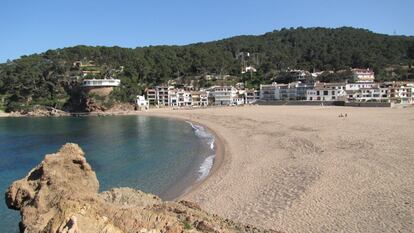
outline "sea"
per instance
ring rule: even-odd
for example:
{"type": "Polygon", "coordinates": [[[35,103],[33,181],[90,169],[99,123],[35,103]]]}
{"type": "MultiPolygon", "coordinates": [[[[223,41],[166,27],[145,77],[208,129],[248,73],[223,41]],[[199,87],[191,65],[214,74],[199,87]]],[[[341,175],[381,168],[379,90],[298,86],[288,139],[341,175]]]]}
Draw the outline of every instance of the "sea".
{"type": "MultiPolygon", "coordinates": [[[[203,127],[193,123],[174,119],[148,116],[88,116],[84,117],[36,118],[0,118],[0,190],[3,194],[12,182],[22,178],[33,168],[43,160],[45,154],[55,153],[64,143],[71,142],[79,144],[86,154],[86,158],[96,173],[100,184],[100,191],[109,190],[116,187],[129,187],[155,194],[166,200],[172,200],[182,194],[193,185],[207,177],[213,165],[215,157],[214,136],[203,127]]],[[[0,202],[0,226],[1,232],[19,233],[18,225],[20,218],[18,211],[9,210],[3,198],[0,202]]]]}

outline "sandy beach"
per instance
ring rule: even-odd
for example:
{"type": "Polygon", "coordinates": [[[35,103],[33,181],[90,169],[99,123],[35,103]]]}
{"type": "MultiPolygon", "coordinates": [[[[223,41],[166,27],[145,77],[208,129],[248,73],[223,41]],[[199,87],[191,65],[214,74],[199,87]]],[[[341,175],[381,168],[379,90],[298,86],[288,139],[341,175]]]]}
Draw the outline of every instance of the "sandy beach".
{"type": "Polygon", "coordinates": [[[202,184],[198,185],[182,198],[197,202],[206,210],[224,217],[266,228],[289,232],[412,232],[414,226],[414,109],[323,107],[299,106],[245,106],[187,110],[158,109],[139,114],[181,118],[197,122],[206,126],[215,133],[220,141],[223,153],[218,158],[211,174],[202,184]],[[347,117],[337,117],[341,114],[347,113],[347,117]]]}

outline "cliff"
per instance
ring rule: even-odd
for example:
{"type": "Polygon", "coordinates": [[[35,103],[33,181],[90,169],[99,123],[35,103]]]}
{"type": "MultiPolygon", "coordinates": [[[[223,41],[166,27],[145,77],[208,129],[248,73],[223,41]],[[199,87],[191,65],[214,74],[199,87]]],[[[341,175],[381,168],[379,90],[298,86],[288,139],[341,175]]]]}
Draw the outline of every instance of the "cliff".
{"type": "Polygon", "coordinates": [[[96,175],[86,160],[82,150],[77,144],[65,144],[57,153],[46,155],[43,161],[24,178],[13,183],[5,193],[6,204],[11,209],[19,210],[21,215],[20,231],[27,233],[41,232],[60,233],[85,233],[158,232],[272,232],[241,224],[209,214],[203,211],[195,204],[187,201],[173,202],[165,202],[156,196],[128,188],[119,188],[104,192],[98,193],[99,185],[96,175]]]}

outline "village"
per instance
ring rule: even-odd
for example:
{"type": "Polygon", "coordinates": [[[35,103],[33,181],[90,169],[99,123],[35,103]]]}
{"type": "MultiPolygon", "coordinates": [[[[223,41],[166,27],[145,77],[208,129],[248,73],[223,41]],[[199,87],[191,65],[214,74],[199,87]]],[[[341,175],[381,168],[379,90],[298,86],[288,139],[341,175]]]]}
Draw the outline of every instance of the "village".
{"type": "Polygon", "coordinates": [[[216,106],[233,106],[258,103],[271,103],[275,104],[283,102],[286,103],[307,105],[341,103],[366,103],[365,107],[371,104],[377,104],[373,106],[409,105],[414,103],[414,82],[375,82],[375,76],[374,71],[367,69],[352,69],[355,82],[331,83],[319,82],[309,83],[298,81],[292,82],[288,84],[281,84],[274,82],[270,84],[261,84],[259,90],[253,89],[245,88],[243,83],[238,83],[233,86],[212,86],[208,88],[204,88],[196,89],[192,86],[185,86],[181,88],[177,88],[172,85],[161,85],[146,89],[144,95],[137,96],[136,103],[139,108],[147,109],[151,106],[160,107],[204,107],[213,105],[216,106]],[[378,103],[383,103],[383,105],[378,105],[378,103]]]}

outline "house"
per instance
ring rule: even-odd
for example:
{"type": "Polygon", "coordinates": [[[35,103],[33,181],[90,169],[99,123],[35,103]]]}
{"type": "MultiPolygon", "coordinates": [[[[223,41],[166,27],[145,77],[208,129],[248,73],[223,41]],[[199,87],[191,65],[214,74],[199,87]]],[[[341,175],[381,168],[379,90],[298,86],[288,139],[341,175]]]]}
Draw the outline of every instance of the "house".
{"type": "Polygon", "coordinates": [[[112,92],[114,87],[118,87],[121,83],[122,82],[118,79],[108,78],[110,79],[98,79],[92,78],[94,79],[84,79],[82,82],[82,89],[87,93],[94,94],[100,96],[107,96],[112,92]]]}
{"type": "Polygon", "coordinates": [[[307,71],[303,70],[295,70],[297,69],[291,70],[289,68],[288,72],[289,72],[291,76],[296,77],[297,82],[298,81],[302,81],[306,80],[307,75],[308,76],[311,76],[311,73],[307,71]]]}
{"type": "Polygon", "coordinates": [[[234,101],[233,100],[238,97],[237,89],[231,86],[214,86],[209,89],[209,96],[213,98],[214,100],[214,104],[217,105],[229,105],[233,104],[234,101]]]}
{"type": "Polygon", "coordinates": [[[306,100],[307,98],[307,91],[312,89],[314,88],[314,84],[312,83],[313,84],[307,83],[297,82],[294,85],[295,90],[296,88],[296,100],[306,100]]]}
{"type": "Polygon", "coordinates": [[[174,107],[178,106],[178,90],[176,89],[170,89],[168,92],[168,105],[174,107]]]}
{"type": "Polygon", "coordinates": [[[355,68],[351,70],[353,74],[354,78],[355,81],[358,82],[366,83],[367,82],[374,82],[375,78],[374,71],[370,69],[363,69],[355,68]]]}
{"type": "Polygon", "coordinates": [[[385,83],[385,84],[388,88],[388,92],[389,102],[397,104],[413,104],[413,97],[414,85],[413,83],[399,82],[394,82],[390,83],[385,83]]]}
{"type": "Polygon", "coordinates": [[[242,68],[241,73],[244,74],[249,72],[253,72],[253,73],[257,72],[257,69],[252,66],[246,66],[242,68]]]}
{"type": "Polygon", "coordinates": [[[116,87],[120,85],[121,81],[118,79],[114,79],[110,78],[112,79],[84,79],[82,83],[82,87],[93,87],[91,88],[98,87],[116,87]]]}
{"type": "Polygon", "coordinates": [[[191,92],[183,90],[184,89],[179,89],[177,93],[178,101],[178,106],[181,107],[185,107],[192,106],[192,96],[191,92]]]}
{"type": "Polygon", "coordinates": [[[265,100],[306,100],[307,90],[311,89],[313,88],[313,84],[308,84],[297,81],[299,82],[295,82],[287,84],[279,84],[275,83],[275,82],[270,85],[261,85],[260,99],[265,100]]]}
{"type": "Polygon", "coordinates": [[[156,102],[158,106],[167,106],[169,105],[169,101],[168,98],[169,94],[168,93],[171,88],[172,90],[172,87],[166,86],[156,86],[155,91],[156,89],[156,102]]]}
{"type": "Polygon", "coordinates": [[[346,99],[345,84],[346,83],[322,83],[319,82],[315,83],[314,89],[307,90],[307,101],[343,101],[346,99]]]}
{"type": "Polygon", "coordinates": [[[170,88],[168,91],[168,106],[179,107],[193,106],[192,105],[192,92],[184,90],[185,89],[178,89],[170,88]]]}
{"type": "Polygon", "coordinates": [[[260,85],[260,100],[271,101],[280,99],[279,98],[278,85],[276,82],[271,83],[273,84],[266,84],[260,85]]]}
{"type": "Polygon", "coordinates": [[[149,104],[148,100],[146,100],[144,96],[138,95],[136,98],[136,104],[139,110],[148,110],[149,108],[149,104]]]}
{"type": "Polygon", "coordinates": [[[246,104],[252,104],[254,103],[260,99],[260,91],[253,89],[246,89],[244,92],[245,105],[246,104]]]}
{"type": "Polygon", "coordinates": [[[208,93],[205,91],[194,91],[190,94],[192,94],[192,106],[208,106],[208,93]]]}
{"type": "Polygon", "coordinates": [[[361,82],[359,83],[347,83],[345,86],[345,90],[348,91],[357,91],[362,88],[374,88],[378,87],[378,84],[373,82],[361,82]]]}
{"type": "Polygon", "coordinates": [[[240,95],[242,94],[238,95],[232,99],[232,101],[231,105],[241,105],[245,104],[245,102],[244,95],[240,95]]]}
{"type": "Polygon", "coordinates": [[[158,102],[155,101],[157,100],[156,97],[157,99],[156,90],[154,89],[147,89],[145,90],[146,96],[146,97],[150,105],[154,105],[158,102]]]}

